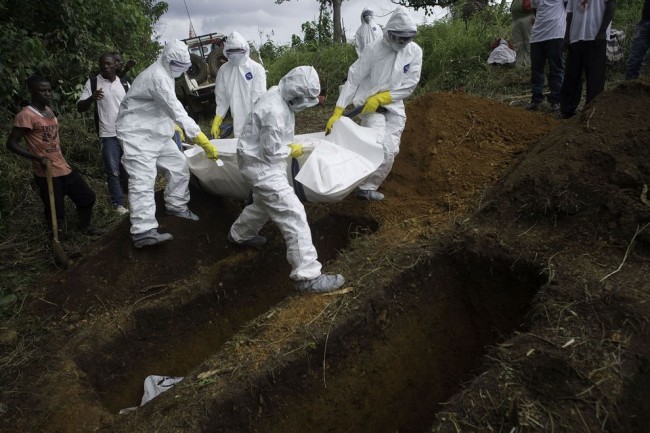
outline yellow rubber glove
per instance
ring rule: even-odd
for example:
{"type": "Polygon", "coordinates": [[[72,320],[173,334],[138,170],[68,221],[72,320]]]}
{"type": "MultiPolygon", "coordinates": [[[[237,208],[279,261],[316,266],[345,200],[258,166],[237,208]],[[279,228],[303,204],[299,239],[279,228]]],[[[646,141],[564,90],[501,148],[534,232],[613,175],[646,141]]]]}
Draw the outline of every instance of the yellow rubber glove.
{"type": "Polygon", "coordinates": [[[344,108],[342,107],[337,106],[335,109],[333,114],[326,124],[326,134],[332,133],[331,132],[332,128],[334,124],[343,114],[343,112],[344,108]]]}
{"type": "Polygon", "coordinates": [[[211,143],[207,137],[203,132],[199,132],[199,134],[194,138],[195,143],[202,147],[206,154],[209,159],[218,160],[218,152],[215,146],[211,143]]]}
{"type": "Polygon", "coordinates": [[[288,145],[291,149],[291,153],[290,154],[291,158],[297,158],[303,155],[303,145],[298,143],[292,143],[288,145]]]}
{"type": "Polygon", "coordinates": [[[182,129],[178,124],[174,124],[174,129],[179,133],[181,141],[184,142],[186,142],[186,138],[182,129]]]}
{"type": "Polygon", "coordinates": [[[362,114],[375,112],[379,106],[383,106],[388,104],[392,102],[392,98],[389,91],[385,91],[387,92],[382,92],[372,96],[368,98],[361,113],[362,114]]]}
{"type": "Polygon", "coordinates": [[[211,134],[215,139],[219,138],[220,132],[220,126],[223,120],[222,116],[216,115],[215,116],[212,123],[211,130],[211,134]]]}

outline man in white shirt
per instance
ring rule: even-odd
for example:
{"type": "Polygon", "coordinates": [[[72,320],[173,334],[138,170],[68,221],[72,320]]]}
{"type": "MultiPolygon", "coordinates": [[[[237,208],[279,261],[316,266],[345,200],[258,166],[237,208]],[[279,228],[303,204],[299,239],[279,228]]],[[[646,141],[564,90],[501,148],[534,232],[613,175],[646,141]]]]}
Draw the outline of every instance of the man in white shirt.
{"type": "Polygon", "coordinates": [[[586,103],[588,103],[595,97],[604,90],[606,59],[606,47],[609,36],[609,30],[616,6],[616,0],[568,0],[567,7],[567,23],[565,35],[565,46],[568,45],[568,52],[564,79],[561,91],[560,114],[562,118],[569,118],[576,114],[582,94],[582,73],[584,69],[586,84],[586,103]]]}
{"type": "Polygon", "coordinates": [[[101,152],[106,174],[111,203],[116,212],[123,214],[129,213],[124,204],[123,192],[120,180],[128,177],[121,163],[123,152],[118,140],[115,124],[120,105],[126,94],[126,90],[116,72],[117,65],[114,58],[111,54],[103,54],[99,60],[100,74],[86,81],[83,91],[77,104],[78,112],[86,112],[95,102],[95,126],[101,141],[101,152]]]}
{"type": "Polygon", "coordinates": [[[531,54],[531,76],[532,98],[526,108],[530,110],[537,110],[544,99],[544,75],[545,65],[548,61],[548,85],[551,93],[547,97],[552,111],[559,111],[560,93],[563,80],[563,41],[566,25],[566,12],[564,0],[533,0],[533,10],[535,18],[531,34],[530,50],[531,54]]]}

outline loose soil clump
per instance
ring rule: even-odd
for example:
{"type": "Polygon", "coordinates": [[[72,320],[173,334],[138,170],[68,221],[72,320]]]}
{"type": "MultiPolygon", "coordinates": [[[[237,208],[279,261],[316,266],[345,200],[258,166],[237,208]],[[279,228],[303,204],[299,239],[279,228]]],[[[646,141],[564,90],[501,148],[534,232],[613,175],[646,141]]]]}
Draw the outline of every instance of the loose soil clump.
{"type": "MultiPolygon", "coordinates": [[[[597,98],[572,120],[564,121],[462,93],[427,94],[407,105],[408,122],[393,171],[381,189],[387,198],[381,203],[359,202],[352,196],[337,204],[306,204],[314,241],[327,271],[344,273],[348,282],[343,292],[329,296],[300,296],[292,290],[282,237],[271,224],[262,231],[269,241],[263,249],[232,247],[224,239],[243,204],[192,191],[191,208],[202,218],[196,223],[159,214],[162,230],[174,233],[174,241],[157,248],[134,250],[126,220],[66,271],[54,271],[40,281],[26,307],[41,336],[28,347],[27,329],[6,350],[29,354],[11,379],[3,373],[2,431],[13,432],[216,432],[333,431],[416,432],[499,431],[503,432],[582,431],[641,432],[649,421],[648,268],[647,229],[650,218],[646,185],[650,173],[649,84],[640,81],[624,83],[597,98]],[[144,377],[151,374],[186,377],[180,384],[128,415],[117,415],[119,409],[139,405],[144,377]]],[[[315,124],[322,126],[330,111],[316,112],[315,124]]]]}

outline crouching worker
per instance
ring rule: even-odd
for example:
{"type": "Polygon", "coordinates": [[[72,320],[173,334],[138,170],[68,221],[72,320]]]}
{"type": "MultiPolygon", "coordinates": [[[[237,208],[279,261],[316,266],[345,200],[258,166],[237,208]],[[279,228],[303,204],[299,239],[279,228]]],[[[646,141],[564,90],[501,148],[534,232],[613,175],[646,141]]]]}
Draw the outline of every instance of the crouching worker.
{"type": "Polygon", "coordinates": [[[287,247],[287,259],[292,268],[290,278],[294,280],[296,289],[309,293],[326,293],[340,288],[346,280],[340,275],[328,275],[322,274],[303,205],[297,197],[287,178],[287,158],[302,156],[302,145],[293,143],[295,122],[294,112],[317,105],[319,101],[320,86],[318,74],[313,67],[300,66],[293,69],[279,81],[279,85],[271,88],[256,102],[251,113],[246,119],[237,146],[238,163],[241,173],[253,191],[253,203],[247,206],[231,228],[228,237],[229,242],[239,245],[260,246],[267,240],[258,234],[269,218],[277,225],[282,233],[287,247]]]}
{"type": "Polygon", "coordinates": [[[155,217],[155,205],[154,190],[157,167],[164,172],[166,183],[164,197],[167,214],[196,221],[200,218],[188,209],[188,203],[190,198],[189,187],[190,174],[186,159],[173,140],[176,123],[180,124],[188,137],[203,148],[208,158],[217,160],[218,156],[217,150],[187,113],[175,94],[174,78],[178,77],[191,66],[188,47],[180,40],[173,40],[165,46],[159,59],[137,76],[126,96],[122,101],[116,123],[117,136],[123,147],[124,152],[123,163],[129,175],[129,192],[131,231],[132,239],[136,248],[158,244],[173,239],[171,234],[158,232],[158,223],[155,217]]]}
{"type": "Polygon", "coordinates": [[[52,224],[46,166],[50,162],[59,240],[63,239],[63,231],[65,216],[64,197],[68,196],[74,203],[77,209],[80,232],[90,236],[98,236],[104,233],[103,229],[96,228],[91,225],[92,210],[95,203],[95,194],[85,181],[79,172],[71,168],[62,155],[58,130],[59,126],[56,116],[49,106],[51,99],[51,86],[47,78],[32,76],[27,82],[32,101],[16,115],[13,127],[8,138],[7,147],[10,151],[33,161],[33,175],[43,203],[45,218],[51,228],[52,224]],[[23,137],[27,143],[28,151],[18,144],[23,137]]]}

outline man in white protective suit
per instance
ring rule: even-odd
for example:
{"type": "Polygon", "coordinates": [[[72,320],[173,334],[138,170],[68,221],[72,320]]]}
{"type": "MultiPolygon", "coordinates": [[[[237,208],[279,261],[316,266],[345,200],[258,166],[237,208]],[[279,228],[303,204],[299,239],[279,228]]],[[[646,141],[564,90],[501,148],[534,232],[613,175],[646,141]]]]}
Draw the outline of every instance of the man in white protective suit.
{"type": "Polygon", "coordinates": [[[183,42],[174,39],[165,46],[159,59],[138,75],[121,104],[116,123],[117,136],[124,150],[123,163],[129,175],[129,192],[131,233],[135,248],[158,244],[173,239],[171,234],[158,232],[158,223],[155,217],[154,185],[158,167],[164,172],[166,183],[164,197],[167,214],[197,221],[198,217],[188,209],[189,195],[189,170],[186,159],[173,140],[175,122],[181,125],[187,135],[203,148],[208,158],[217,159],[219,153],[199,127],[189,116],[175,94],[174,78],[178,77],[191,66],[188,48],[183,42]]]}
{"type": "Polygon", "coordinates": [[[374,21],[374,12],[366,7],[363,10],[361,14],[361,25],[357,30],[355,36],[355,41],[356,45],[355,48],[358,56],[360,56],[364,48],[376,40],[382,38],[382,29],[374,21]]]}
{"type": "Polygon", "coordinates": [[[400,139],[406,123],[406,117],[403,100],[411,95],[419,81],[422,63],[422,50],[413,40],[417,31],[415,24],[404,7],[399,6],[392,14],[383,31],[383,39],[366,47],[359,58],[350,66],[346,82],[341,89],[334,113],[327,123],[326,132],[330,132],[335,122],[341,117],[346,106],[351,102],[356,106],[363,105],[361,125],[379,131],[378,138],[384,150],[384,161],[374,173],[356,190],[356,196],[361,199],[377,201],[383,200],[384,195],[377,190],[390,172],[395,158],[399,151],[400,139]]]}
{"type": "Polygon", "coordinates": [[[252,109],[254,104],[266,90],[266,73],[263,66],[249,58],[250,48],[246,40],[237,32],[233,32],[228,36],[224,45],[224,54],[228,61],[218,69],[215,84],[216,114],[212,122],[211,131],[213,138],[219,138],[221,124],[229,109],[233,120],[234,137],[239,137],[245,118],[252,109]]]}
{"type": "Polygon", "coordinates": [[[287,160],[289,156],[296,158],[302,156],[302,145],[294,143],[295,112],[319,104],[320,82],[316,70],[310,66],[299,66],[288,72],[280,81],[278,85],[271,88],[257,101],[251,113],[246,119],[237,146],[238,163],[241,173],[253,191],[253,203],[247,206],[232,226],[228,235],[228,241],[236,245],[260,246],[266,242],[266,238],[257,234],[270,218],[281,230],[287,246],[287,259],[292,268],[290,278],[294,280],[296,289],[308,293],[321,293],[333,291],[341,287],[345,281],[341,275],[327,275],[321,273],[321,264],[318,260],[304,208],[287,179],[287,160]]]}

